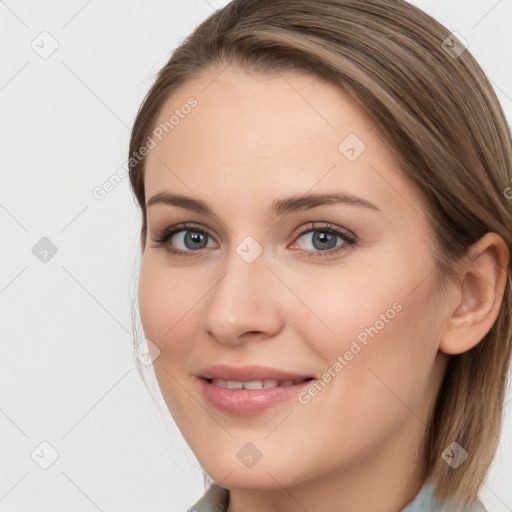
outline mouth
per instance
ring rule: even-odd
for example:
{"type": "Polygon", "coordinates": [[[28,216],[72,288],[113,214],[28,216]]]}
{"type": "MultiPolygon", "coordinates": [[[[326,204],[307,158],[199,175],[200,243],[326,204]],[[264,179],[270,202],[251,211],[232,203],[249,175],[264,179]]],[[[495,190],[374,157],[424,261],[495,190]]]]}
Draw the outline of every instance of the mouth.
{"type": "Polygon", "coordinates": [[[219,411],[232,415],[241,416],[255,415],[279,404],[283,405],[290,404],[290,399],[297,396],[297,394],[315,380],[314,376],[295,374],[285,371],[259,366],[231,367],[223,365],[217,365],[205,369],[196,376],[205,400],[219,411]]]}

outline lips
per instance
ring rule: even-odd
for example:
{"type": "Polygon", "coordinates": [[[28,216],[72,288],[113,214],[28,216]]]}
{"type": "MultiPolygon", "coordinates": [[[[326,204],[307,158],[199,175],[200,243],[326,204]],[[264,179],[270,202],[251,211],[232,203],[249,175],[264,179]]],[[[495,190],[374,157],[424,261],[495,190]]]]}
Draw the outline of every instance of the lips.
{"type": "Polygon", "coordinates": [[[256,414],[287,400],[297,395],[315,377],[305,374],[298,374],[272,368],[252,365],[241,367],[232,367],[225,365],[217,365],[203,369],[197,375],[203,395],[208,402],[222,412],[241,416],[256,414]]]}

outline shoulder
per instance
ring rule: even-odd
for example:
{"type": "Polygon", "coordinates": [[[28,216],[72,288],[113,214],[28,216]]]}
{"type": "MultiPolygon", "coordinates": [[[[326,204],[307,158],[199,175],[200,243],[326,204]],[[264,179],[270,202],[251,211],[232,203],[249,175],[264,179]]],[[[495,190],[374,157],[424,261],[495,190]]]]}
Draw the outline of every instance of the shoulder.
{"type": "MultiPolygon", "coordinates": [[[[409,503],[401,512],[436,512],[440,511],[447,512],[461,512],[460,509],[450,505],[451,504],[440,499],[439,499],[435,492],[434,486],[428,481],[421,489],[412,502],[409,503]]],[[[468,512],[487,512],[481,503],[477,502],[473,502],[468,512]]]]}

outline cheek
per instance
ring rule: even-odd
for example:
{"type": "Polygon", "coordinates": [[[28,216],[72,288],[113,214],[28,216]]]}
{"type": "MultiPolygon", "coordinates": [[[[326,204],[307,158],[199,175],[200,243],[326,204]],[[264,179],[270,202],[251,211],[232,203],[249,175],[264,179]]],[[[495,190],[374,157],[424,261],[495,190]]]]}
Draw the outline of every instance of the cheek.
{"type": "MultiPolygon", "coordinates": [[[[382,336],[400,316],[403,309],[406,285],[403,279],[392,276],[383,268],[368,272],[367,268],[350,267],[350,270],[342,268],[335,272],[332,268],[325,272],[318,272],[310,279],[296,279],[291,285],[299,301],[293,301],[295,311],[290,311],[290,317],[295,317],[290,323],[299,322],[307,340],[315,340],[314,349],[331,359],[349,348],[353,339],[358,339],[362,344],[376,335],[382,336]]],[[[287,282],[292,283],[290,278],[287,282]]]]}
{"type": "MultiPolygon", "coordinates": [[[[344,401],[351,396],[360,405],[372,402],[386,403],[397,400],[389,389],[414,402],[427,391],[430,372],[435,362],[440,324],[432,306],[435,292],[430,278],[422,280],[420,270],[397,262],[398,258],[394,258],[387,267],[382,259],[381,264],[372,267],[372,272],[358,272],[356,268],[339,274],[317,275],[307,283],[295,283],[295,292],[300,297],[305,297],[308,308],[298,305],[294,314],[296,321],[300,321],[302,339],[309,344],[310,352],[318,357],[316,371],[334,373],[332,390],[341,389],[340,400],[344,401]]],[[[328,374],[323,373],[325,380],[331,379],[328,374]]]]}
{"type": "Polygon", "coordinates": [[[169,294],[165,291],[166,289],[164,280],[154,271],[146,255],[144,255],[139,279],[138,296],[140,315],[146,337],[154,341],[159,338],[164,329],[164,317],[161,313],[167,308],[166,304],[169,298],[169,294]]]}
{"type": "Polygon", "coordinates": [[[168,360],[168,356],[172,353],[172,360],[177,360],[191,343],[192,332],[186,332],[187,326],[191,325],[190,320],[196,313],[193,307],[201,301],[201,289],[192,282],[185,282],[183,275],[168,268],[163,268],[145,255],[141,267],[138,292],[139,310],[145,336],[159,347],[161,355],[157,360],[160,364],[168,360]]]}
{"type": "Polygon", "coordinates": [[[158,348],[160,352],[152,366],[163,397],[175,421],[180,425],[185,421],[187,411],[196,411],[197,405],[183,389],[186,381],[183,375],[193,346],[194,333],[190,331],[190,326],[197,322],[198,308],[194,309],[204,293],[191,283],[185,282],[183,273],[163,266],[146,254],[143,258],[140,274],[138,291],[139,309],[145,337],[151,340],[158,348]]]}
{"type": "Polygon", "coordinates": [[[290,275],[289,283],[293,283],[294,292],[303,304],[296,304],[295,320],[300,319],[302,327],[308,334],[307,339],[321,339],[322,343],[314,345],[331,357],[337,356],[341,350],[348,350],[355,338],[368,348],[371,340],[379,340],[378,347],[387,350],[401,350],[406,347],[421,350],[417,343],[411,346],[412,339],[431,338],[436,327],[434,311],[430,305],[435,298],[431,275],[426,279],[426,269],[433,267],[426,255],[421,258],[414,251],[400,250],[391,251],[383,245],[382,250],[371,251],[371,261],[364,257],[354,258],[348,267],[341,266],[337,269],[327,268],[315,272],[311,279],[299,279],[290,275]]]}

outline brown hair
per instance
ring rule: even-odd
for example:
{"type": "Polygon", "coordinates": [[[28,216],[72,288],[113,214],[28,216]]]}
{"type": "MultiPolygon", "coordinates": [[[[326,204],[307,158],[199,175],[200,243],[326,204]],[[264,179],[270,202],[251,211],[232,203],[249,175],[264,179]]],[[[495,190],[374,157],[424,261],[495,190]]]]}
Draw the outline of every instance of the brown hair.
{"type": "MultiPolygon", "coordinates": [[[[151,133],[164,102],[189,81],[208,68],[221,67],[234,63],[249,71],[270,72],[297,70],[328,80],[347,91],[375,121],[380,134],[388,143],[406,174],[421,189],[428,204],[428,219],[435,236],[434,253],[441,285],[455,279],[458,262],[466,256],[470,246],[488,232],[495,232],[503,238],[512,253],[512,219],[506,192],[512,183],[512,143],[510,131],[498,100],[485,74],[468,50],[455,53],[449,48],[463,50],[447,29],[421,10],[402,0],[236,0],[214,13],[197,27],[172,54],[143,101],[135,121],[130,142],[130,155],[135,154],[151,133]]],[[[509,260],[505,290],[498,318],[483,340],[468,352],[451,357],[429,422],[425,447],[425,466],[439,496],[464,506],[475,500],[495,454],[499,441],[506,382],[512,347],[511,316],[511,263],[509,260]],[[440,455],[455,440],[470,454],[461,469],[453,470],[440,455]]],[[[129,160],[131,186],[142,211],[141,244],[144,249],[147,230],[144,182],[144,158],[129,160]]]]}

